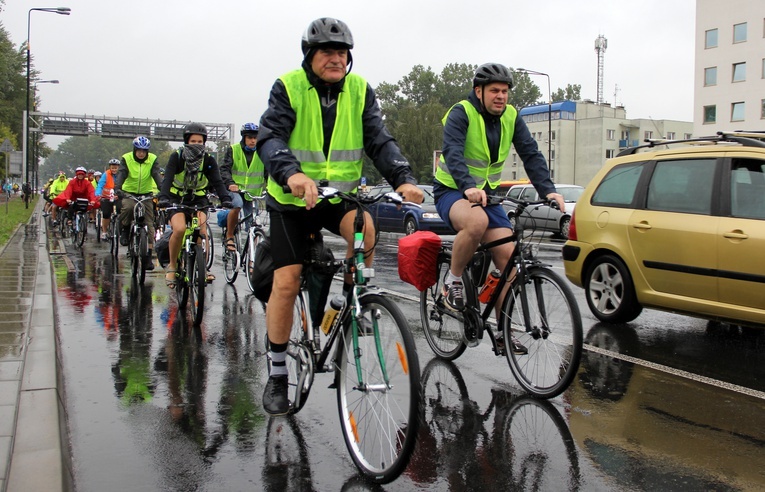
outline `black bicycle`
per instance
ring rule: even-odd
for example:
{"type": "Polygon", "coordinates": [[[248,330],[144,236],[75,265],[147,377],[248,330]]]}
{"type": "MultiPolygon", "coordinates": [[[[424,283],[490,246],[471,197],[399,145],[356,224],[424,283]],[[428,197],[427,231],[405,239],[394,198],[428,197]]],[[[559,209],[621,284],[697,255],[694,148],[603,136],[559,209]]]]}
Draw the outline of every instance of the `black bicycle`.
{"type": "Polygon", "coordinates": [[[146,271],[149,264],[152,260],[149,254],[149,229],[145,216],[146,212],[144,202],[153,199],[153,195],[137,196],[125,193],[125,198],[130,198],[136,202],[133,208],[133,219],[129,231],[128,254],[131,264],[131,273],[133,278],[138,278],[140,284],[144,284],[146,271]]]}
{"type": "Polygon", "coordinates": [[[313,383],[315,373],[334,372],[334,381],[330,388],[336,389],[341,426],[346,445],[357,468],[368,478],[379,483],[387,483],[397,478],[407,466],[413,450],[420,422],[421,394],[419,363],[415,345],[407,320],[396,304],[367,282],[374,277],[374,269],[365,266],[364,259],[369,252],[364,250],[364,207],[381,200],[403,203],[401,197],[394,193],[369,197],[353,195],[328,187],[318,187],[321,199],[339,198],[357,205],[354,226],[354,255],[344,260],[323,260],[310,254],[305,260],[301,276],[301,288],[295,303],[292,329],[287,351],[291,413],[297,413],[305,404],[313,383]],[[346,293],[342,306],[330,306],[338,315],[323,318],[321,327],[326,337],[322,346],[318,323],[312,323],[308,281],[312,269],[334,272],[341,270],[353,277],[353,287],[346,293]]]}
{"type": "Polygon", "coordinates": [[[241,211],[233,236],[235,251],[229,250],[226,243],[227,229],[224,225],[222,236],[223,242],[223,250],[222,259],[226,281],[230,284],[234,283],[240,270],[245,274],[249,288],[254,294],[256,286],[256,273],[254,267],[256,250],[258,246],[266,237],[266,232],[262,224],[259,203],[265,199],[265,195],[255,196],[245,192],[248,198],[253,201],[254,212],[244,216],[241,211]],[[242,239],[242,232],[246,228],[246,236],[242,239]]]}
{"type": "Polygon", "coordinates": [[[437,283],[421,293],[420,312],[426,339],[432,350],[440,359],[453,360],[459,357],[467,347],[477,346],[486,332],[497,356],[505,355],[515,378],[528,393],[541,398],[551,398],[563,392],[569,385],[577,373],[582,351],[582,321],[576,300],[566,281],[560,278],[549,266],[535,257],[536,244],[526,242],[521,221],[517,220],[527,207],[548,202],[544,201],[531,202],[509,198],[489,196],[489,204],[502,204],[506,199],[518,205],[513,212],[515,228],[513,235],[480,246],[465,270],[462,279],[465,296],[465,310],[458,312],[446,307],[443,291],[444,282],[450,266],[453,242],[444,242],[437,261],[437,283]],[[485,284],[491,262],[490,248],[516,241],[513,253],[487,302],[483,305],[479,300],[479,287],[485,284]],[[494,325],[488,321],[508,281],[511,285],[502,304],[499,318],[494,325]],[[527,353],[506,348],[513,343],[525,346],[527,353]]]}
{"type": "Polygon", "coordinates": [[[88,224],[87,214],[89,203],[88,198],[78,198],[75,200],[70,202],[69,206],[73,207],[74,215],[69,226],[73,246],[77,249],[81,248],[85,240],[87,232],[87,222],[88,224]]]}

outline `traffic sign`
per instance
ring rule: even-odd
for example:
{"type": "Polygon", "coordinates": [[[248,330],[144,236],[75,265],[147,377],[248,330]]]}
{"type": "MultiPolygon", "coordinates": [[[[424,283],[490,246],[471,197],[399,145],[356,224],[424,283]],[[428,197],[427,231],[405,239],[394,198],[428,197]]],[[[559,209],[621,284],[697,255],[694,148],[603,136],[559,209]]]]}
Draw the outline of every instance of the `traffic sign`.
{"type": "Polygon", "coordinates": [[[0,152],[9,152],[14,151],[14,148],[11,142],[7,137],[0,146],[0,152]]]}

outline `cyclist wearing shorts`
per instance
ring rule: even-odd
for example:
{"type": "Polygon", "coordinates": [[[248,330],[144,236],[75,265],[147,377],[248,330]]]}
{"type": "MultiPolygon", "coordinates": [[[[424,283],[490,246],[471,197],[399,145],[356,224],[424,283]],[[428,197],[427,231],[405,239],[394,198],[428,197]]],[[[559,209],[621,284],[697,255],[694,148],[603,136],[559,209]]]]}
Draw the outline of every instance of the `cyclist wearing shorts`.
{"type": "MultiPolygon", "coordinates": [[[[206,127],[199,123],[190,123],[184,129],[184,146],[170,155],[165,171],[165,177],[160,186],[159,205],[163,209],[176,204],[209,208],[208,189],[218,195],[223,208],[232,208],[231,198],[221,178],[219,168],[215,158],[206,152],[205,145],[208,134],[206,127]]],[[[175,288],[176,280],[177,258],[181,248],[186,225],[186,212],[182,210],[171,210],[169,216],[169,222],[173,230],[169,242],[169,260],[165,280],[169,288],[175,288]]],[[[207,217],[205,211],[199,210],[198,215],[200,227],[204,234],[207,217]]],[[[211,282],[215,277],[208,271],[206,281],[211,282]]]]}
{"type": "MultiPolygon", "coordinates": [[[[353,39],[346,23],[332,18],[321,18],[312,22],[303,35],[301,44],[303,56],[302,67],[281,76],[271,88],[268,108],[261,118],[257,147],[267,173],[267,206],[271,222],[270,230],[275,268],[272,292],[267,306],[266,319],[272,369],[263,396],[264,409],[273,416],[288,413],[286,351],[304,256],[309,244],[308,237],[323,228],[342,236],[348,243],[347,256],[352,255],[354,211],[344,204],[318,199],[317,182],[327,180],[330,186],[346,192],[356,191],[361,177],[364,151],[370,157],[379,171],[405,200],[417,203],[422,202],[422,192],[417,186],[409,164],[385,126],[373,89],[360,75],[351,74],[353,39]],[[283,185],[289,185],[292,193],[285,193],[283,185]]],[[[365,249],[372,251],[375,235],[371,215],[365,213],[365,249]]],[[[366,264],[371,264],[373,256],[369,253],[366,264]]]]}
{"type": "MultiPolygon", "coordinates": [[[[241,142],[233,145],[228,148],[225,154],[220,167],[220,173],[232,198],[233,208],[227,213],[226,248],[233,252],[236,248],[233,236],[236,225],[239,219],[239,213],[242,208],[245,216],[253,212],[252,201],[242,192],[247,191],[250,195],[258,196],[262,193],[264,182],[264,165],[256,152],[257,136],[259,128],[256,123],[245,123],[242,127],[240,133],[242,137],[241,142]]],[[[252,221],[248,221],[247,228],[252,221]]]]}
{"type": "Polygon", "coordinates": [[[113,158],[108,163],[108,169],[102,174],[95,191],[96,196],[100,198],[100,206],[102,213],[102,223],[100,232],[104,241],[109,239],[108,233],[112,214],[114,208],[118,203],[114,194],[114,183],[120,164],[119,159],[113,158]]]}
{"type": "MultiPolygon", "coordinates": [[[[512,143],[522,160],[527,174],[540,195],[557,202],[561,210],[565,209],[563,198],[556,191],[545,160],[525,123],[513,106],[508,104],[508,94],[513,86],[513,76],[507,67],[496,63],[489,63],[479,66],[473,79],[473,88],[467,99],[455,104],[444,117],[443,152],[435,175],[434,188],[436,207],[439,214],[457,233],[454,240],[450,270],[444,282],[446,306],[458,312],[465,309],[461,277],[466,266],[480,244],[504,238],[512,234],[512,225],[501,205],[487,205],[487,195],[495,194],[501,180],[501,173],[512,143]]],[[[497,269],[504,270],[515,245],[511,242],[491,249],[493,261],[497,269]]],[[[513,339],[513,350],[517,353],[527,353],[526,348],[513,339]]],[[[500,296],[496,309],[503,304],[500,296]]]]}

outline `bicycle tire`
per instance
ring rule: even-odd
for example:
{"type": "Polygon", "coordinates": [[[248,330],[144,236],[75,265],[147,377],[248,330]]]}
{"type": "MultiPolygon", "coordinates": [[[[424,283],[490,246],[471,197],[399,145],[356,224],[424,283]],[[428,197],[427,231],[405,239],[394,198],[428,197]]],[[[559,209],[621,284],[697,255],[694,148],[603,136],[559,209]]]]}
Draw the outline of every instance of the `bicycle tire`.
{"type": "Polygon", "coordinates": [[[139,277],[139,284],[144,285],[148,262],[151,261],[148,252],[148,230],[144,227],[139,228],[138,243],[138,248],[140,264],[139,277]]]}
{"type": "Polygon", "coordinates": [[[140,258],[138,242],[138,238],[134,229],[131,227],[129,235],[130,239],[128,245],[128,254],[130,259],[131,265],[131,274],[133,278],[137,278],[140,272],[140,258]]]}
{"type": "Polygon", "coordinates": [[[576,299],[567,284],[547,267],[532,267],[527,271],[526,290],[532,326],[526,327],[523,318],[520,285],[514,285],[511,295],[506,296],[500,318],[500,323],[506,346],[506,356],[513,375],[526,392],[540,398],[552,398],[566,390],[578,371],[582,348],[582,322],[576,299]],[[529,350],[527,354],[515,354],[509,345],[512,335],[529,350]],[[540,334],[539,330],[545,324],[548,335],[540,334]]]}
{"type": "Polygon", "coordinates": [[[235,231],[233,238],[235,247],[235,251],[229,251],[226,245],[227,242],[224,235],[224,243],[222,259],[226,281],[230,284],[232,284],[236,281],[238,274],[241,260],[240,249],[241,251],[238,231],[235,231]]]}
{"type": "Polygon", "coordinates": [[[97,244],[101,242],[102,219],[102,213],[100,209],[100,208],[96,210],[95,223],[94,229],[95,229],[96,234],[96,238],[97,244]]]}
{"type": "Polygon", "coordinates": [[[381,484],[393,481],[405,470],[413,452],[420,423],[421,399],[420,370],[415,344],[407,322],[400,310],[392,301],[378,294],[368,294],[359,299],[361,310],[359,317],[367,325],[377,325],[374,334],[358,337],[358,351],[354,351],[351,315],[345,320],[343,335],[338,341],[336,381],[338,406],[344,439],[355,465],[368,479],[381,484]],[[365,390],[359,389],[358,371],[362,374],[365,390]],[[383,358],[385,366],[381,366],[379,355],[383,358]],[[388,375],[387,385],[383,373],[388,375]]]}
{"type": "Polygon", "coordinates": [[[115,216],[113,216],[110,222],[109,226],[110,246],[110,250],[113,257],[117,259],[119,252],[119,235],[118,218],[115,216]]]}
{"type": "Polygon", "coordinates": [[[204,255],[205,251],[201,245],[194,245],[195,253],[192,260],[193,265],[189,265],[187,274],[189,283],[188,296],[188,302],[190,309],[194,326],[200,326],[203,318],[204,309],[206,278],[205,260],[204,255]]]}
{"type": "Polygon", "coordinates": [[[258,281],[254,267],[254,261],[258,246],[265,239],[265,235],[262,230],[257,230],[253,233],[251,242],[248,235],[249,246],[247,248],[247,256],[245,260],[247,282],[251,292],[255,293],[258,281]]]}
{"type": "Polygon", "coordinates": [[[453,362],[433,357],[428,363],[422,373],[424,423],[428,436],[437,442],[439,448],[445,442],[453,440],[455,435],[465,429],[465,416],[468,412],[468,408],[472,403],[469,397],[466,383],[459,370],[453,362]]]}
{"type": "Polygon", "coordinates": [[[205,232],[206,236],[202,240],[202,245],[204,252],[204,264],[206,265],[207,271],[211,269],[214,262],[214,239],[212,234],[212,230],[210,226],[209,221],[205,221],[205,232]]]}
{"type": "Polygon", "coordinates": [[[431,349],[438,358],[449,361],[456,359],[462,355],[467,347],[463,339],[463,323],[461,315],[450,310],[446,307],[442,292],[444,279],[449,270],[450,263],[446,261],[439,261],[437,265],[437,283],[420,293],[420,315],[425,337],[431,349]]]}
{"type": "MultiPolygon", "coordinates": [[[[288,343],[286,361],[288,373],[288,395],[290,399],[290,407],[289,412],[293,414],[298,413],[305,405],[313,383],[314,367],[314,361],[307,346],[305,333],[308,328],[306,299],[301,291],[296,298],[293,310],[293,318],[290,336],[288,343]]],[[[270,344],[266,333],[265,338],[266,351],[270,351],[270,344]]],[[[271,374],[271,359],[267,358],[268,373],[271,374]]]]}
{"type": "Polygon", "coordinates": [[[76,237],[77,247],[82,248],[84,242],[86,237],[87,231],[87,220],[85,214],[77,214],[77,220],[76,237]]]}
{"type": "Polygon", "coordinates": [[[184,248],[177,262],[176,271],[176,290],[178,301],[179,309],[185,309],[187,305],[189,296],[188,270],[189,268],[189,254],[184,248]]]}

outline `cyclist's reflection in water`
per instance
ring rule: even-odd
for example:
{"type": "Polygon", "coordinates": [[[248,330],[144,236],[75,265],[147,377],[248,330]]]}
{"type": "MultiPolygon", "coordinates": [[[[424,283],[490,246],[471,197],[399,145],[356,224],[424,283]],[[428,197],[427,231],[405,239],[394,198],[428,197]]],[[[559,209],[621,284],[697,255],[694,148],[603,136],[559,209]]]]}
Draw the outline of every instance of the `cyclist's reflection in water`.
{"type": "MultiPolygon", "coordinates": [[[[119,312],[119,357],[112,367],[112,372],[115,383],[115,390],[123,405],[128,406],[138,403],[151,401],[156,385],[153,376],[151,366],[152,324],[152,283],[140,287],[134,278],[127,292],[127,307],[119,312]]],[[[122,304],[113,304],[115,308],[122,304]]]]}
{"type": "Polygon", "coordinates": [[[578,490],[581,481],[577,454],[573,439],[563,418],[551,403],[524,395],[520,396],[498,388],[491,389],[492,400],[483,412],[478,404],[469,398],[465,382],[459,370],[453,363],[433,358],[423,370],[422,381],[424,397],[423,401],[425,420],[418,437],[418,447],[405,473],[418,483],[437,484],[452,490],[504,490],[517,488],[539,490],[578,490]],[[493,427],[486,426],[492,420],[493,427]]]}
{"type": "Polygon", "coordinates": [[[122,277],[115,274],[115,263],[110,255],[104,261],[101,269],[95,276],[94,281],[94,285],[98,285],[98,302],[95,308],[95,315],[96,321],[103,329],[107,340],[111,341],[115,341],[119,332],[119,315],[122,304],[122,277]]]}
{"type": "MultiPolygon", "coordinates": [[[[634,365],[629,362],[607,355],[588,350],[584,352],[582,359],[582,370],[579,374],[579,379],[583,387],[587,389],[590,395],[598,399],[613,401],[619,401],[627,391],[632,375],[634,365]]],[[[604,323],[595,323],[585,336],[584,343],[601,349],[619,354],[637,356],[640,345],[637,334],[634,328],[628,324],[611,325],[604,323]]]]}
{"type": "Polygon", "coordinates": [[[262,478],[264,489],[269,492],[296,491],[304,491],[313,490],[310,463],[305,442],[299,427],[293,416],[269,418],[266,439],[265,461],[262,470],[262,478]]]}

